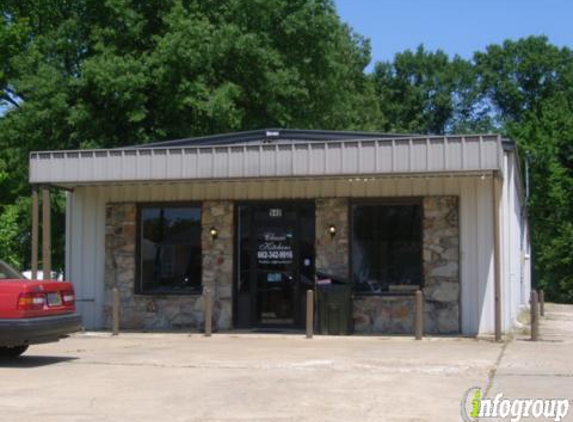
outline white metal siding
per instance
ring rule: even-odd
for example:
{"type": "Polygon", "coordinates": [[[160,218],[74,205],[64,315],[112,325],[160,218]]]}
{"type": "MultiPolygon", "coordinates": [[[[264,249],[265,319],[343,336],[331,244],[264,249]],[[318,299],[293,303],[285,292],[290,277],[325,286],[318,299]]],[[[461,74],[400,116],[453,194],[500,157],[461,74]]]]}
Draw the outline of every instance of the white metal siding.
{"type": "Polygon", "coordinates": [[[102,313],[104,285],[105,255],[105,197],[101,195],[102,188],[93,188],[89,189],[79,189],[68,195],[67,203],[66,226],[70,229],[66,235],[66,278],[74,284],[76,295],[78,312],[82,315],[84,326],[91,328],[100,328],[102,324],[102,313]]]}
{"type": "Polygon", "coordinates": [[[223,199],[233,200],[338,197],[342,196],[357,197],[456,195],[460,197],[460,243],[461,311],[462,333],[469,335],[494,332],[493,303],[493,235],[491,177],[433,178],[364,179],[324,180],[216,182],[203,182],[154,185],[135,185],[108,187],[76,187],[69,200],[69,224],[67,259],[69,278],[75,284],[79,300],[78,308],[82,314],[87,327],[98,328],[102,325],[103,290],[105,262],[105,204],[111,202],[130,202],[223,199]]]}
{"type": "Polygon", "coordinates": [[[30,154],[30,182],[68,185],[152,181],[211,180],[249,178],[304,177],[308,176],[375,175],[435,173],[457,173],[502,171],[503,146],[499,136],[487,135],[468,137],[430,137],[426,138],[315,142],[186,147],[95,150],[39,152],[30,154]]]}
{"type": "Polygon", "coordinates": [[[529,260],[524,260],[528,250],[528,237],[526,221],[523,216],[522,208],[524,199],[521,194],[523,190],[518,174],[518,164],[514,153],[506,153],[504,160],[506,178],[504,184],[502,201],[503,205],[502,217],[503,221],[502,231],[503,247],[502,253],[503,259],[502,299],[503,327],[505,331],[512,329],[520,311],[529,301],[529,260]]]}
{"type": "Polygon", "coordinates": [[[492,180],[488,179],[485,183],[476,184],[476,214],[474,219],[467,223],[471,225],[475,225],[476,233],[474,248],[475,253],[477,253],[477,266],[476,270],[478,289],[477,296],[474,300],[479,304],[477,308],[477,316],[480,329],[479,333],[492,333],[494,329],[494,276],[495,272],[494,265],[494,225],[493,218],[494,214],[493,203],[492,180]]]}

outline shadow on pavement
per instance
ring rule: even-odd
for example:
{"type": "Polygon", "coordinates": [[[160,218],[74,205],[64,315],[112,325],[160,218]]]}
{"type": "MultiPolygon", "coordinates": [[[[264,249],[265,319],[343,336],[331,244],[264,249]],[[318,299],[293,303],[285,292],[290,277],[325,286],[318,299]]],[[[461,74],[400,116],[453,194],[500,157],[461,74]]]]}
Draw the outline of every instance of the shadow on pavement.
{"type": "Polygon", "coordinates": [[[0,368],[35,368],[50,365],[66,362],[72,361],[79,358],[74,357],[54,356],[28,356],[24,355],[17,358],[0,358],[0,368]]]}

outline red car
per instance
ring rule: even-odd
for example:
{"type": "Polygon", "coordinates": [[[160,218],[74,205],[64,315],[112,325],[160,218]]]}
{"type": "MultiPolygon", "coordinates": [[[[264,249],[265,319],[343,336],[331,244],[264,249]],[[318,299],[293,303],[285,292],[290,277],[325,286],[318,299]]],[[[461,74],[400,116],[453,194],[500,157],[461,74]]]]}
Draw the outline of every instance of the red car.
{"type": "Polygon", "coordinates": [[[44,343],[58,340],[81,329],[81,317],[75,313],[75,295],[72,283],[50,280],[29,280],[5,263],[0,260],[0,357],[16,357],[25,352],[30,344],[44,343]]]}

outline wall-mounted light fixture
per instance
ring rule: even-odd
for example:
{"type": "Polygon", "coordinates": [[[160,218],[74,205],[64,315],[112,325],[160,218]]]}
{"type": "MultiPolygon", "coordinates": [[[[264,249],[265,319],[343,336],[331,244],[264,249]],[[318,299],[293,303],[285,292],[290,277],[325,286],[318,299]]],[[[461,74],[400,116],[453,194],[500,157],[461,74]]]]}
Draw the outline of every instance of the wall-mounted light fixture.
{"type": "Polygon", "coordinates": [[[330,224],[328,228],[328,232],[333,238],[336,234],[337,230],[335,225],[334,224],[330,224]]]}
{"type": "Polygon", "coordinates": [[[211,235],[212,239],[216,239],[218,235],[218,231],[215,227],[211,227],[209,230],[209,234],[211,235]]]}

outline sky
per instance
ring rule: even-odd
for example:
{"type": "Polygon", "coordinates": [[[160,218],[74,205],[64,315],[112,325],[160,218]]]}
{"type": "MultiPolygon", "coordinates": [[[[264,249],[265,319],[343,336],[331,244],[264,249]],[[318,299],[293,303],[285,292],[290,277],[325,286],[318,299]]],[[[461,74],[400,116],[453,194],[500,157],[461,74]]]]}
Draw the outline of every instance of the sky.
{"type": "Polygon", "coordinates": [[[410,49],[415,50],[421,43],[429,50],[440,49],[451,55],[457,54],[465,58],[471,58],[475,51],[482,50],[489,44],[502,42],[506,39],[517,39],[531,35],[546,35],[552,44],[573,48],[573,1],[569,0],[334,0],[341,19],[348,24],[358,33],[370,39],[372,51],[372,62],[366,70],[372,70],[374,62],[392,60],[395,53],[410,49]]]}

